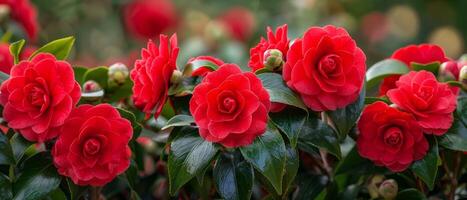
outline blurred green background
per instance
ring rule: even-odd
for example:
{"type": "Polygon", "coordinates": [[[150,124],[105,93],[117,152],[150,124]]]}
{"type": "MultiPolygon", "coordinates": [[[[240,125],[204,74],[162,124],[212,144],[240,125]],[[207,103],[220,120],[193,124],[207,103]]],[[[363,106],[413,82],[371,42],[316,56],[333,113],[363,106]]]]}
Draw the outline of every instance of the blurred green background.
{"type": "MultiPolygon", "coordinates": [[[[402,0],[330,0],[326,1],[306,0],[275,1],[271,0],[172,0],[176,10],[177,22],[175,26],[163,32],[170,34],[177,31],[181,51],[178,65],[186,63],[189,57],[201,55],[214,55],[228,62],[235,62],[245,67],[249,56],[249,49],[259,41],[260,36],[265,36],[266,25],[274,27],[285,23],[289,25],[289,35],[291,39],[298,37],[310,26],[332,24],[345,27],[367,55],[369,65],[390,55],[396,49],[408,44],[415,44],[428,42],[437,44],[443,47],[450,58],[457,58],[462,54],[467,43],[467,0],[416,0],[412,1],[402,0]],[[252,25],[252,34],[242,41],[232,39],[215,23],[218,18],[234,7],[243,7],[253,14],[252,22],[242,22],[252,25]]],[[[31,0],[38,8],[41,29],[38,45],[54,39],[70,35],[76,36],[76,47],[73,53],[74,64],[89,66],[109,65],[117,61],[131,64],[139,55],[139,49],[145,46],[146,40],[133,37],[125,27],[123,12],[124,8],[131,0],[31,0]]],[[[240,13],[239,18],[245,17],[240,13]]]]}

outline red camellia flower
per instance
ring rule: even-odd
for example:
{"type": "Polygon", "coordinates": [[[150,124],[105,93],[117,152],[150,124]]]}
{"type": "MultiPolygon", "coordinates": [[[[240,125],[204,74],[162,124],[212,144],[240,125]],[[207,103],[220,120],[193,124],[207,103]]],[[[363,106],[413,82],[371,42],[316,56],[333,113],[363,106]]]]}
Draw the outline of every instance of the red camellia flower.
{"type": "Polygon", "coordinates": [[[269,26],[267,29],[267,40],[262,37],[259,43],[254,47],[250,49],[250,59],[248,64],[250,68],[251,68],[253,72],[257,70],[265,67],[263,63],[266,58],[264,58],[264,54],[266,50],[272,49],[276,49],[282,52],[284,61],[287,54],[289,48],[289,44],[290,40],[287,37],[287,26],[286,24],[277,28],[275,34],[269,26]]]}
{"type": "Polygon", "coordinates": [[[141,109],[147,114],[154,113],[154,117],[157,118],[162,110],[163,106],[166,101],[171,77],[176,67],[176,60],[178,55],[179,49],[177,45],[177,38],[175,34],[170,38],[170,42],[166,35],[161,35],[159,47],[151,41],[148,42],[147,47],[142,49],[141,54],[142,58],[137,60],[131,72],[130,76],[134,83],[133,90],[133,98],[135,106],[141,109]]]}
{"type": "Polygon", "coordinates": [[[38,32],[38,24],[37,13],[36,8],[28,1],[30,0],[0,0],[0,4],[3,4],[8,6],[10,10],[10,15],[12,19],[16,21],[22,26],[26,33],[29,39],[33,40],[34,42],[37,38],[38,32]]]}
{"type": "Polygon", "coordinates": [[[10,71],[13,65],[13,57],[10,53],[9,49],[9,45],[5,43],[0,43],[0,71],[6,73],[6,74],[10,74],[10,71]]]}
{"type": "Polygon", "coordinates": [[[395,172],[400,172],[409,167],[412,162],[423,158],[428,150],[429,145],[420,128],[412,115],[398,110],[389,106],[382,102],[375,102],[364,109],[357,125],[359,132],[357,143],[357,148],[360,155],[371,160],[378,166],[385,166],[395,172]]]}
{"type": "Polygon", "coordinates": [[[342,108],[355,101],[359,94],[363,84],[366,65],[365,64],[366,57],[362,50],[356,46],[356,43],[344,29],[329,25],[324,27],[312,27],[307,30],[302,38],[295,41],[290,48],[287,55],[287,61],[283,70],[283,78],[289,87],[299,93],[305,104],[314,111],[321,111],[334,110],[342,108]]]}
{"type": "MultiPolygon", "coordinates": [[[[207,61],[212,63],[218,66],[220,66],[224,64],[224,61],[221,60],[217,58],[210,56],[200,56],[193,58],[189,59],[188,63],[191,63],[197,61],[207,61]]],[[[199,76],[203,77],[213,70],[212,69],[205,66],[203,66],[196,69],[191,73],[191,76],[199,76]]]]}
{"type": "Polygon", "coordinates": [[[400,78],[396,83],[397,88],[389,90],[387,93],[388,98],[401,109],[414,115],[423,131],[427,133],[432,133],[436,135],[442,135],[451,127],[453,120],[453,112],[456,108],[456,96],[446,83],[439,83],[434,75],[427,71],[423,70],[418,72],[413,71],[400,77],[400,78]]]}
{"type": "Polygon", "coordinates": [[[177,19],[175,8],[171,0],[135,0],[124,8],[124,17],[126,26],[128,30],[136,36],[143,39],[154,38],[168,29],[173,27],[176,23],[177,19]]]}
{"type": "Polygon", "coordinates": [[[74,73],[70,64],[64,61],[57,60],[52,54],[44,53],[40,53],[34,57],[31,61],[22,61],[12,68],[10,78],[1,85],[0,102],[4,107],[3,114],[4,119],[8,122],[8,127],[16,129],[28,140],[42,142],[58,136],[58,129],[63,123],[79,100],[80,96],[80,86],[74,79],[74,73]]]}
{"type": "Polygon", "coordinates": [[[131,152],[128,143],[132,137],[132,128],[129,121],[121,117],[118,111],[109,104],[101,104],[96,106],[86,105],[82,105],[74,109],[60,130],[60,134],[52,150],[52,155],[54,159],[54,163],[61,175],[70,177],[75,184],[81,185],[102,186],[110,182],[118,175],[124,172],[128,167],[130,163],[131,152]]]}
{"type": "Polygon", "coordinates": [[[245,41],[249,39],[253,33],[255,28],[256,23],[255,18],[251,11],[245,8],[241,7],[234,7],[224,12],[219,18],[220,22],[223,23],[225,27],[232,37],[237,40],[241,41],[245,41]]]}
{"type": "MultiPolygon", "coordinates": [[[[401,48],[397,50],[392,54],[391,58],[401,61],[405,63],[409,69],[412,69],[412,63],[423,64],[429,64],[435,62],[439,62],[440,64],[449,60],[446,56],[442,48],[436,45],[426,44],[421,44],[419,45],[411,45],[401,48]]],[[[386,95],[387,90],[394,88],[395,82],[399,79],[400,75],[394,75],[385,78],[382,83],[380,87],[379,93],[381,96],[386,95]]]]}
{"type": "Polygon", "coordinates": [[[216,71],[210,73],[204,78],[200,84],[195,87],[190,103],[190,110],[199,129],[199,133],[206,141],[217,142],[227,147],[237,147],[251,144],[257,136],[262,135],[265,131],[267,123],[267,115],[270,105],[269,95],[262,85],[261,81],[252,72],[247,72],[243,73],[237,65],[233,64],[224,64],[216,71]]]}

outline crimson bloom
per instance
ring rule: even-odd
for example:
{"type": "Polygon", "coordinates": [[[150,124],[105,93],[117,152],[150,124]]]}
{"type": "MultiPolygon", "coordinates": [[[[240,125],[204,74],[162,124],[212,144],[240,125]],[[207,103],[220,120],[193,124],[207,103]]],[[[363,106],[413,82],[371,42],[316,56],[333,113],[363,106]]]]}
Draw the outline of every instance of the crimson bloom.
{"type": "Polygon", "coordinates": [[[130,76],[134,83],[133,90],[133,96],[132,96],[135,106],[143,110],[146,114],[154,113],[154,117],[157,118],[162,110],[163,106],[166,101],[170,84],[170,80],[174,70],[176,69],[176,60],[178,55],[179,49],[177,45],[177,38],[175,34],[169,39],[166,35],[160,35],[160,43],[158,48],[155,43],[150,40],[147,44],[147,48],[143,48],[141,51],[141,59],[136,60],[134,67],[131,72],[130,76]]]}
{"type": "Polygon", "coordinates": [[[305,104],[314,111],[322,111],[335,110],[346,106],[356,100],[362,88],[366,65],[365,64],[366,57],[362,50],[358,47],[355,42],[350,36],[345,29],[330,25],[323,27],[312,27],[307,30],[302,38],[295,41],[290,48],[287,55],[287,61],[283,70],[283,78],[291,89],[298,92],[305,104]]]}
{"type": "Polygon", "coordinates": [[[429,145],[414,117],[410,114],[393,108],[382,102],[375,102],[364,109],[357,125],[359,132],[357,143],[357,148],[360,155],[373,161],[377,166],[384,166],[395,172],[399,172],[403,171],[409,167],[413,161],[420,160],[426,155],[429,145]]]}
{"type": "MultiPolygon", "coordinates": [[[[413,69],[411,65],[414,63],[421,64],[429,64],[435,62],[439,62],[440,64],[449,60],[446,56],[442,48],[436,45],[428,44],[421,44],[419,45],[409,45],[405,47],[401,48],[397,50],[392,54],[391,58],[398,60],[406,64],[409,69],[413,69]]],[[[399,79],[400,75],[391,75],[393,76],[386,77],[383,81],[380,87],[379,91],[379,95],[386,95],[386,92],[391,89],[395,87],[395,82],[399,79]]]]}
{"type": "Polygon", "coordinates": [[[190,103],[190,110],[199,129],[200,135],[207,141],[219,143],[227,147],[236,147],[245,146],[251,144],[255,138],[261,135],[265,132],[267,123],[268,115],[267,115],[270,105],[269,95],[258,78],[253,73],[249,72],[243,73],[237,65],[233,64],[224,64],[217,70],[206,75],[200,84],[195,87],[190,103]]]}
{"type": "Polygon", "coordinates": [[[74,73],[70,64],[65,61],[58,60],[51,54],[45,53],[41,53],[34,57],[31,61],[22,61],[12,68],[10,78],[1,84],[0,103],[4,106],[3,115],[4,119],[8,122],[8,127],[16,129],[28,140],[33,141],[43,142],[58,136],[58,129],[69,115],[72,109],[78,102],[81,94],[79,85],[74,79],[74,73]]]}
{"type": "Polygon", "coordinates": [[[453,121],[453,112],[456,108],[456,96],[446,83],[439,83],[434,75],[427,71],[423,70],[418,72],[413,71],[400,77],[396,84],[397,88],[389,90],[387,93],[388,98],[401,109],[414,115],[418,123],[425,133],[440,135],[444,134],[451,126],[453,121]]]}
{"type": "Polygon", "coordinates": [[[14,63],[13,57],[10,53],[9,49],[9,45],[5,43],[0,43],[0,71],[6,73],[6,74],[10,74],[10,71],[14,63]]]}
{"type": "Polygon", "coordinates": [[[275,34],[269,26],[267,29],[267,40],[262,37],[259,43],[254,47],[250,49],[250,59],[248,64],[253,72],[259,69],[264,68],[264,59],[265,61],[264,54],[266,50],[272,49],[276,49],[282,52],[283,57],[284,56],[283,60],[286,60],[286,56],[289,48],[289,43],[290,41],[287,36],[287,25],[285,24],[276,29],[275,34]]]}
{"type": "Polygon", "coordinates": [[[124,7],[124,17],[126,26],[129,31],[136,36],[143,39],[154,38],[168,29],[174,26],[177,22],[177,18],[175,8],[171,0],[135,0],[124,7]]]}
{"type": "Polygon", "coordinates": [[[59,173],[64,176],[70,177],[75,184],[81,185],[102,186],[110,182],[118,175],[124,172],[129,166],[130,162],[131,152],[128,143],[132,137],[132,127],[129,121],[121,117],[118,111],[109,104],[101,104],[96,106],[86,105],[82,105],[74,109],[60,130],[60,134],[52,150],[52,154],[54,161],[59,173]]]}
{"type": "Polygon", "coordinates": [[[30,0],[0,0],[0,4],[4,4],[8,6],[10,9],[10,15],[12,19],[16,21],[21,25],[29,39],[35,41],[37,38],[39,26],[38,24],[37,13],[36,8],[28,1],[30,0]]]}
{"type": "Polygon", "coordinates": [[[251,11],[245,8],[241,7],[234,7],[224,12],[219,18],[220,22],[223,23],[226,29],[234,39],[241,41],[245,41],[249,39],[253,33],[255,28],[256,23],[255,18],[251,11]]]}

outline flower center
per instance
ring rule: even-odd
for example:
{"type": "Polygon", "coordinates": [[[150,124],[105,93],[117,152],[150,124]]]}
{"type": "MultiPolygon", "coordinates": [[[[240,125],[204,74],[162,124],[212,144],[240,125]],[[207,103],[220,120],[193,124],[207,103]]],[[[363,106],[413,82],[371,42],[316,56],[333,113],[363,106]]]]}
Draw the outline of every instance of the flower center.
{"type": "Polygon", "coordinates": [[[339,56],[334,54],[330,54],[325,56],[320,59],[318,67],[321,74],[327,76],[328,74],[332,74],[339,66],[341,61],[340,60],[339,56]]]}
{"type": "Polygon", "coordinates": [[[421,88],[420,86],[417,96],[418,96],[422,99],[425,99],[426,100],[430,98],[433,94],[433,89],[434,91],[433,87],[423,86],[421,88]]]}
{"type": "Polygon", "coordinates": [[[384,140],[385,144],[392,146],[394,146],[400,144],[402,140],[402,134],[400,129],[395,127],[392,127],[387,130],[384,135],[384,140]]]}
{"type": "Polygon", "coordinates": [[[45,92],[40,88],[36,86],[34,86],[30,89],[28,99],[31,104],[35,106],[42,106],[45,102],[45,92]]]}
{"type": "Polygon", "coordinates": [[[237,105],[237,103],[235,99],[231,97],[227,97],[223,99],[221,104],[221,108],[220,110],[225,113],[231,113],[236,109],[237,105]]]}
{"type": "Polygon", "coordinates": [[[91,138],[86,141],[84,145],[84,151],[85,155],[91,156],[97,154],[99,152],[101,144],[100,145],[100,141],[94,138],[91,138]]]}

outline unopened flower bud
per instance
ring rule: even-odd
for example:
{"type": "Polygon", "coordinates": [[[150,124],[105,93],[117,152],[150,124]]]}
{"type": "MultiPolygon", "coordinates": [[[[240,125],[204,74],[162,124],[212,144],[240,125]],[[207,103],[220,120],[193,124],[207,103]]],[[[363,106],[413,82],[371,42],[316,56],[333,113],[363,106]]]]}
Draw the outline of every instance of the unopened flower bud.
{"type": "Polygon", "coordinates": [[[467,90],[467,65],[464,65],[461,69],[459,75],[459,83],[460,81],[464,90],[467,90]]]}
{"type": "Polygon", "coordinates": [[[84,100],[91,101],[96,101],[100,99],[100,98],[104,96],[104,91],[100,85],[96,82],[92,80],[87,80],[83,85],[82,91],[82,95],[81,95],[84,100]]]}
{"type": "Polygon", "coordinates": [[[266,68],[273,71],[277,71],[281,70],[284,62],[283,59],[283,55],[281,51],[277,49],[269,49],[264,52],[264,59],[263,63],[266,68]]]}
{"type": "Polygon", "coordinates": [[[391,200],[396,198],[398,191],[398,186],[397,182],[393,179],[390,179],[386,180],[380,185],[378,190],[380,195],[386,200],[391,200]]]}
{"type": "Polygon", "coordinates": [[[92,80],[88,80],[90,81],[86,81],[83,85],[83,92],[87,93],[96,92],[100,90],[102,90],[101,86],[96,82],[92,80]]]}
{"type": "Polygon", "coordinates": [[[173,84],[177,84],[181,82],[182,80],[182,75],[183,75],[181,71],[177,70],[174,70],[171,77],[170,82],[173,84]]]}
{"type": "Polygon", "coordinates": [[[458,70],[457,67],[457,62],[453,61],[449,61],[442,63],[439,68],[438,76],[439,80],[443,82],[456,80],[457,79],[456,74],[453,74],[458,70]]]}
{"type": "Polygon", "coordinates": [[[372,199],[378,198],[379,196],[378,189],[379,185],[383,182],[384,178],[384,176],[382,175],[374,175],[370,180],[367,186],[368,191],[372,199]]]}
{"type": "Polygon", "coordinates": [[[129,74],[129,71],[126,65],[122,63],[116,63],[110,66],[108,71],[109,81],[112,81],[120,85],[124,83],[125,83],[126,80],[129,74]]]}

